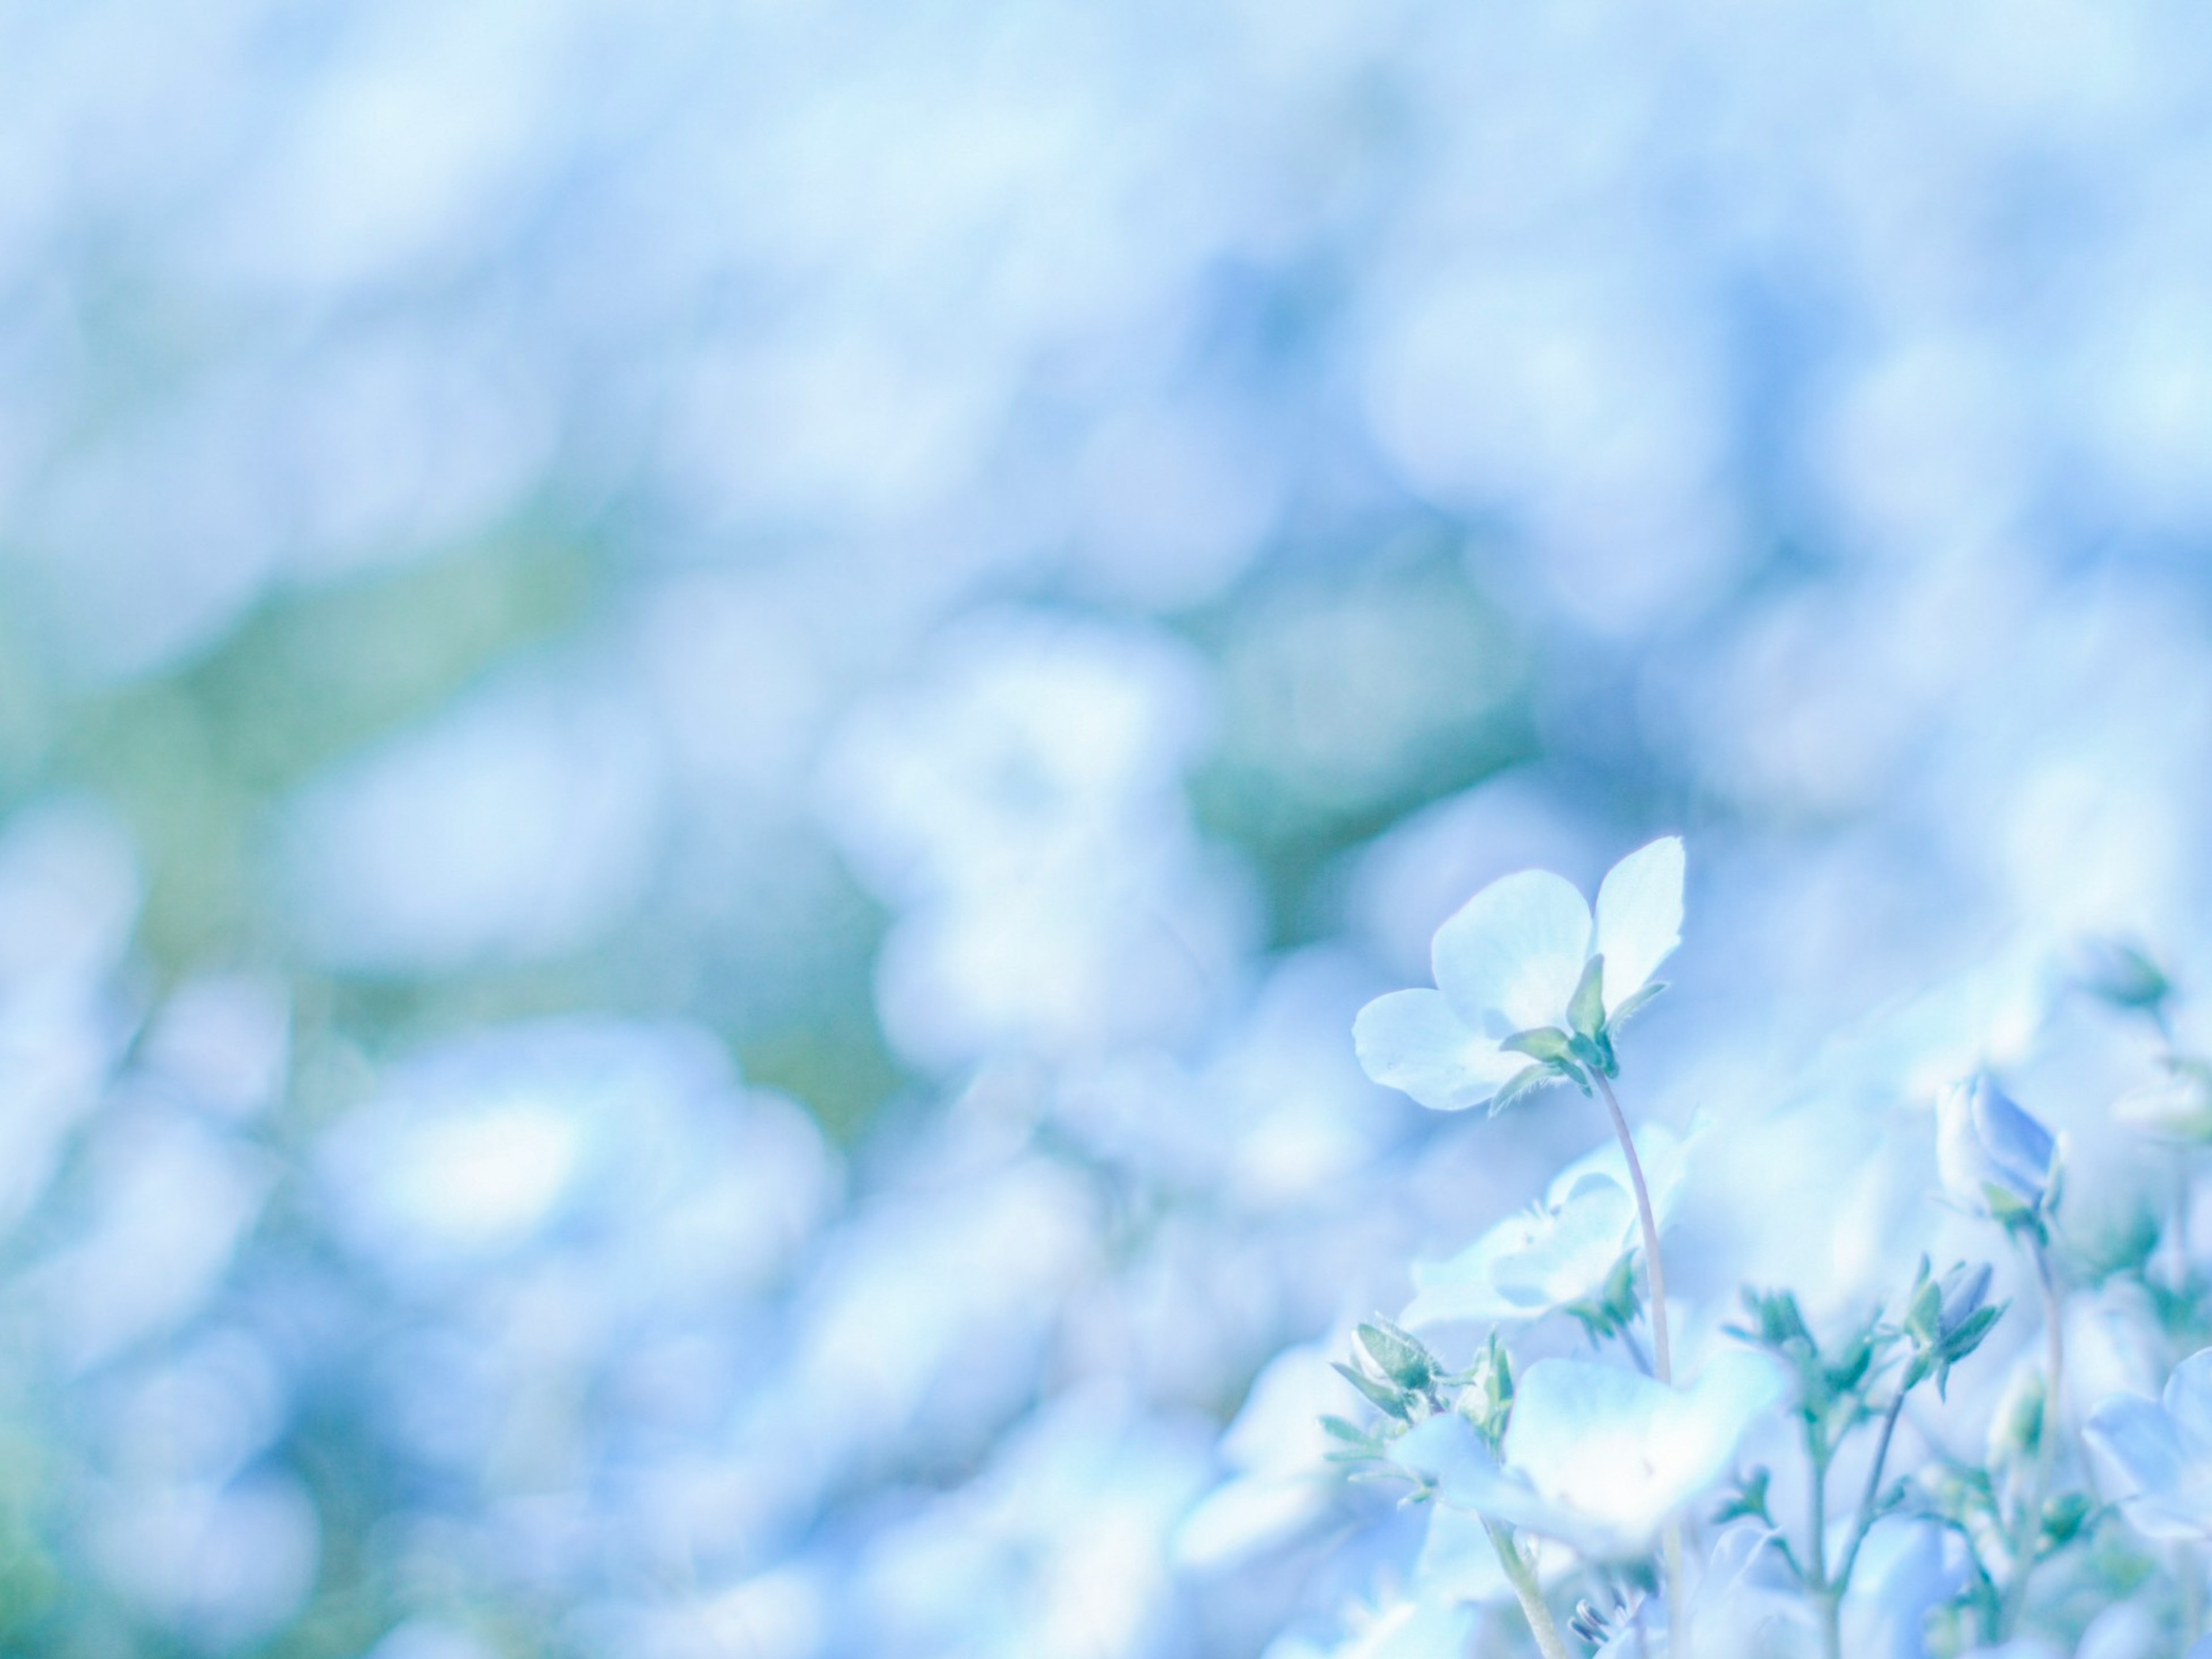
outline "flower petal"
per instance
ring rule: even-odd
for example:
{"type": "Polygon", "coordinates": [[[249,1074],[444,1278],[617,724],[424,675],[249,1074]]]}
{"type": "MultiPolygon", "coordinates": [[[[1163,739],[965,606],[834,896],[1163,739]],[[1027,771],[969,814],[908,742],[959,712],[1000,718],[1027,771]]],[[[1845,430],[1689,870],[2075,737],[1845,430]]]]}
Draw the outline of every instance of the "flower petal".
{"type": "Polygon", "coordinates": [[[1608,1016],[1645,986],[1658,966],[1679,945],[1683,913],[1684,848],[1679,836],[1659,839],[1626,856],[1605,876],[1597,897],[1595,951],[1605,957],[1603,999],[1608,1016]]]}
{"type": "Polygon", "coordinates": [[[2212,1527],[2212,1516],[2191,1504],[2181,1485],[2187,1454],[2175,1421],[2159,1404],[2125,1394],[2103,1401],[2083,1427],[2084,1437],[2119,1471],[2131,1490],[2121,1496],[2122,1507],[2130,1523],[2149,1538],[2172,1540],[2203,1536],[2212,1527]]]}
{"type": "Polygon", "coordinates": [[[1487,1036],[1500,1039],[1537,1026],[1565,1026],[1568,1004],[1589,954],[1592,924],[1588,904],[1571,883],[1550,872],[1529,870],[1501,878],[1482,890],[1439,928],[1432,944],[1432,963],[1437,985],[1465,1024],[1487,1036]]]}
{"type": "MultiPolygon", "coordinates": [[[[1648,1121],[1634,1130],[1634,1139],[1656,1219],[1662,1226],[1668,1221],[1688,1171],[1687,1141],[1662,1124],[1648,1121]]],[[[1609,1138],[1559,1173],[1547,1191],[1546,1207],[1554,1211],[1561,1210],[1585,1183],[1605,1182],[1628,1194],[1633,1191],[1617,1139],[1609,1138]]],[[[1699,1125],[1692,1124],[1692,1139],[1699,1133],[1699,1125]]]]}
{"type": "Polygon", "coordinates": [[[1471,1422],[1454,1411],[1430,1417],[1390,1444],[1389,1461],[1422,1476],[1436,1486],[1438,1501],[1581,1545],[1588,1535],[1577,1516],[1563,1512],[1538,1495],[1524,1480],[1503,1468],[1471,1422]]]}
{"type": "Polygon", "coordinates": [[[1760,1355],[1733,1350],[1717,1357],[1692,1389],[1680,1391],[1620,1368],[1563,1359],[1540,1360],[1522,1376],[1505,1443],[1509,1473],[1523,1476],[1553,1506],[1577,1515],[1613,1555],[1641,1553],[1667,1518],[1721,1479],[1751,1420],[1783,1397],[1787,1386],[1778,1368],[1760,1355]]]}
{"type": "Polygon", "coordinates": [[[2049,1180],[2056,1144],[2051,1133],[2039,1121],[1985,1079],[1972,1097],[1976,1123],[1987,1152],[2006,1179],[2004,1183],[2026,1201],[2038,1202],[2049,1180]]]}
{"type": "Polygon", "coordinates": [[[2212,1464],[2212,1347],[2200,1351],[2182,1360],[2173,1370],[2163,1390],[2162,1403],[2166,1413],[2173,1419],[2184,1439],[2197,1443],[2190,1449],[2193,1461],[2212,1464]]]}
{"type": "Polygon", "coordinates": [[[1529,1063],[1524,1055],[1504,1052],[1494,1042],[1468,1029],[1439,992],[1413,989],[1389,994],[1367,1004],[1355,1018],[1355,1048],[1363,1067],[1375,1082],[1401,1091],[1432,1110],[1460,1110],[1485,1103],[1529,1063]]]}

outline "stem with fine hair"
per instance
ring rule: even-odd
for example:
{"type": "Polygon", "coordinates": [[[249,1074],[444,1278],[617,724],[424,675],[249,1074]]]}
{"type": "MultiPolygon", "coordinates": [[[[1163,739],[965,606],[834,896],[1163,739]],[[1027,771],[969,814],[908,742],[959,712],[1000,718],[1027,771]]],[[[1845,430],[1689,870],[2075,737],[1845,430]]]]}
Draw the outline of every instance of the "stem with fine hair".
{"type": "Polygon", "coordinates": [[[1659,1382],[1671,1383],[1671,1361],[1665,1285],[1656,1218],[1644,1173],[1629,1126],[1611,1084],[1601,1073],[1592,1071],[1589,1074],[1607,1107],[1624,1155],[1639,1215],[1651,1295],[1651,1319],[1655,1368],[1659,1382]]]}
{"type": "Polygon", "coordinates": [[[1482,1522],[1544,1659],[1571,1659],[1570,1652],[1544,1599],[1533,1566],[1523,1556],[1510,1528],[1486,1516],[1482,1522]]]}
{"type": "MultiPolygon", "coordinates": [[[[1640,1222],[1650,1290],[1654,1367],[1658,1382],[1672,1386],[1672,1370],[1665,1283],[1656,1216],[1632,1135],[1611,1083],[1602,1073],[1594,1069],[1589,1073],[1607,1109],[1628,1170],[1640,1222]]],[[[1670,1654],[1680,1659],[1686,1656],[1682,1555],[1679,1525],[1669,1523],[1662,1540],[1670,1654]]]]}
{"type": "Polygon", "coordinates": [[[2043,1507],[2055,1458],[2061,1409],[2064,1355],[2062,1303],[2045,1242],[2039,1231],[2029,1234],[2030,1249],[2045,1307],[2047,1379],[2032,1482],[2023,1499],[2013,1574],[2000,1606],[1997,1634],[2000,1640],[2009,1637],[2023,1608],[2041,1529],[2043,1507]]]}
{"type": "Polygon", "coordinates": [[[1881,1476],[1908,1390],[1900,1386],[1885,1414],[1868,1478],[1846,1549],[1834,1577],[1840,1592],[1847,1589],[1859,1551],[1874,1522],[1881,1476]]]}

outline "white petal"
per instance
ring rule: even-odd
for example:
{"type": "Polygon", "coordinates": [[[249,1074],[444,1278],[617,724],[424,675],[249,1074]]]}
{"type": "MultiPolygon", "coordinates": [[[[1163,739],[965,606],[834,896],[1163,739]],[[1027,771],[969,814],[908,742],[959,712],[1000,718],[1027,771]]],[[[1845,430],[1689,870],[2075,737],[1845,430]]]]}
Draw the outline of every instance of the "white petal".
{"type": "Polygon", "coordinates": [[[1538,1026],[1565,1026],[1567,1004],[1582,975],[1589,953],[1592,924],[1588,904],[1570,882],[1550,872],[1529,870],[1504,878],[1481,890],[1438,929],[1431,946],[1436,982],[1465,1023],[1496,1039],[1538,1026]]]}
{"type": "Polygon", "coordinates": [[[1648,982],[1655,970],[1678,945],[1683,914],[1684,848],[1680,837],[1668,836],[1654,842],[1625,857],[1605,876],[1597,897],[1595,950],[1604,957],[1603,990],[1607,1016],[1648,982]]]}
{"type": "Polygon", "coordinates": [[[1456,1413],[1444,1413],[1425,1419],[1392,1443],[1387,1455],[1391,1462],[1423,1476],[1437,1487],[1439,1502],[1579,1543],[1587,1534],[1578,1517],[1563,1513],[1531,1489],[1526,1481],[1503,1469],[1471,1422],[1456,1413]]]}
{"type": "Polygon", "coordinates": [[[2174,1369],[2163,1390],[2162,1405],[2185,1437],[2196,1439],[2202,1449],[2196,1455],[2212,1462],[2212,1347],[2200,1351],[2182,1360],[2174,1369]]]}
{"type": "Polygon", "coordinates": [[[1559,1212],[1552,1225],[1528,1249],[1502,1258],[1493,1268],[1492,1282],[1500,1298],[1526,1318],[1596,1295],[1639,1226],[1632,1197],[1621,1187],[1601,1182],[1590,1183],[1559,1212]]]}
{"type": "Polygon", "coordinates": [[[1612,1553],[1634,1553],[1646,1547],[1663,1522],[1722,1478],[1750,1421],[1781,1398],[1787,1387],[1777,1367],[1759,1355],[1735,1350],[1718,1357],[1692,1389],[1679,1391],[1621,1368],[1560,1359],[1540,1360],[1522,1377],[1505,1446],[1510,1473],[1524,1475],[1542,1496],[1604,1534],[1612,1553]]]}
{"type": "Polygon", "coordinates": [[[1368,1003],[1356,1018],[1353,1033],[1357,1054],[1368,1075],[1379,1084],[1402,1091],[1426,1107],[1439,1110],[1460,1110],[1489,1101],[1500,1087],[1531,1063],[1525,1055],[1504,1052],[1496,1042],[1468,1029],[1439,992],[1414,989],[1389,994],[1368,1003]]]}
{"type": "Polygon", "coordinates": [[[1549,1223],[1547,1218],[1523,1212],[1507,1218],[1457,1255],[1443,1262],[1415,1261],[1411,1270],[1417,1294],[1401,1315],[1399,1322],[1413,1329],[1458,1322],[1497,1323],[1523,1314],[1498,1294],[1494,1273],[1500,1261],[1530,1247],[1549,1223]]]}
{"type": "Polygon", "coordinates": [[[2123,1510],[2131,1524],[2148,1537],[2163,1540],[2199,1537],[2212,1530],[2212,1515],[2191,1501],[2185,1486],[2187,1453],[2177,1425],[2164,1409],[2151,1401],[2124,1395],[2105,1401],[2095,1410],[2083,1429],[2085,1439],[2118,1469],[2128,1490],[2120,1494],[2123,1510]]]}
{"type": "Polygon", "coordinates": [[[1765,1354],[1731,1348],[1717,1354],[1670,1413],[1662,1435],[1660,1462],[1663,1470],[1670,1468],[1677,1489],[1686,1497],[1713,1485],[1725,1472],[1742,1437],[1755,1419],[1782,1401],[1790,1391],[1781,1367],[1765,1354]]]}
{"type": "Polygon", "coordinates": [[[1502,1601],[1515,1594],[1481,1518],[1472,1512],[1443,1504],[1434,1505],[1412,1584],[1417,1597],[1481,1603],[1502,1601]]]}
{"type": "MultiPolygon", "coordinates": [[[[1668,1220],[1687,1173],[1687,1142],[1662,1124],[1648,1122],[1634,1130],[1634,1139],[1656,1218],[1663,1226],[1668,1220]]],[[[1550,1209],[1561,1209],[1579,1188],[1592,1182],[1609,1182],[1625,1192],[1633,1192],[1617,1139],[1610,1138],[1559,1173],[1547,1190],[1546,1203],[1550,1209]]],[[[1692,1139],[1698,1132],[1698,1126],[1692,1125],[1692,1139]]]]}
{"type": "Polygon", "coordinates": [[[1657,1490],[1649,1455],[1655,1433],[1674,1398],[1671,1389],[1628,1370],[1573,1360],[1545,1359],[1530,1367],[1520,1380],[1505,1444],[1509,1464],[1547,1498],[1633,1540],[1654,1532],[1664,1516],[1663,1495],[1657,1490]]]}

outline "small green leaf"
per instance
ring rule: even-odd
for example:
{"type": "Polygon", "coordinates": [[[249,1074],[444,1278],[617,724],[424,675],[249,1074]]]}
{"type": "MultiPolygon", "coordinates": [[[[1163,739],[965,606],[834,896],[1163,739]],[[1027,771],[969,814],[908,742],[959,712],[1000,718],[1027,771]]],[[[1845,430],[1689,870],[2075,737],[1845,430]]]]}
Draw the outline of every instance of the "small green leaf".
{"type": "Polygon", "coordinates": [[[1601,953],[1590,957],[1567,1006],[1571,1030],[1583,1036],[1595,1040],[1604,1025],[1604,1008],[1602,994],[1603,959],[1601,953]]]}

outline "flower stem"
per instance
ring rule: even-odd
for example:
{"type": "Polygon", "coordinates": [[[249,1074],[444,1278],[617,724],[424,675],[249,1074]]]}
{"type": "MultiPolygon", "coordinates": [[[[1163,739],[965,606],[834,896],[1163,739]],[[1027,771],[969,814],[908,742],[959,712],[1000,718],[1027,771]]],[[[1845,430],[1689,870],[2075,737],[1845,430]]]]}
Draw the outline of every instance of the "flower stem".
{"type": "Polygon", "coordinates": [[[1900,1387],[1886,1413],[1850,1537],[1834,1578],[1839,1595],[1847,1589],[1859,1551],[1875,1520],[1881,1480],[1896,1428],[1906,1396],[1906,1390],[1900,1387]]]}
{"type": "Polygon", "coordinates": [[[2011,1578],[2000,1607],[1997,1633],[2000,1640],[2009,1637],[2026,1603],[2028,1583],[2041,1535],[2043,1507],[2054,1464],[2060,1423],[2064,1358],[2063,1305],[2045,1243],[2039,1235],[2030,1235],[2030,1248],[2045,1304],[2047,1383],[2033,1476],[2018,1521],[2021,1534],[2011,1578]]]}
{"type": "Polygon", "coordinates": [[[1542,1595],[1533,1565],[1523,1557],[1510,1528],[1485,1516],[1482,1522],[1504,1571],[1514,1589],[1543,1659],[1571,1659],[1569,1651],[1542,1595]]]}
{"type": "MultiPolygon", "coordinates": [[[[1609,1079],[1594,1069],[1589,1073],[1607,1109],[1624,1155],[1638,1207],[1650,1288],[1654,1367],[1658,1382],[1672,1386],[1672,1370],[1665,1282],[1656,1217],[1631,1130],[1609,1079]]],[[[1679,1525],[1670,1522],[1663,1536],[1663,1563],[1669,1632],[1669,1653],[1673,1659],[1686,1659],[1686,1624],[1680,1534],[1679,1525]]]]}
{"type": "Polygon", "coordinates": [[[1651,1294],[1651,1322],[1656,1374],[1660,1382],[1671,1384],[1671,1363],[1665,1285],[1656,1218],[1644,1176],[1628,1124],[1611,1084],[1602,1074],[1593,1071],[1590,1074],[1607,1109],[1625,1158],[1638,1211],[1651,1294]]]}

